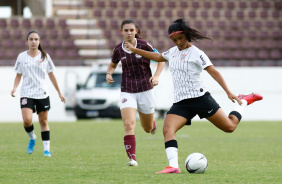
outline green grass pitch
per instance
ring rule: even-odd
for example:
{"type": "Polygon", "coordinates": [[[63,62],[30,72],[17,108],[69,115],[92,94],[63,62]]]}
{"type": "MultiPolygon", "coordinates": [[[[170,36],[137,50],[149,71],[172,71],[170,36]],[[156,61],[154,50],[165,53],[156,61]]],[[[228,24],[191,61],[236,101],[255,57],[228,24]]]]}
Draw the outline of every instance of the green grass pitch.
{"type": "Polygon", "coordinates": [[[236,130],[230,134],[222,132],[207,121],[192,122],[192,126],[186,126],[177,133],[177,137],[179,149],[179,161],[181,174],[155,174],[155,172],[164,169],[168,164],[164,148],[162,130],[163,120],[157,120],[158,131],[156,135],[147,134],[142,129],[138,120],[136,129],[137,155],[138,167],[127,167],[128,160],[123,145],[123,125],[121,120],[95,120],[85,120],[74,123],[49,123],[51,131],[51,149],[52,157],[44,157],[39,124],[34,123],[37,138],[34,154],[29,155],[25,152],[28,141],[28,137],[24,130],[22,123],[0,123],[0,183],[6,184],[25,183],[87,183],[129,183],[155,183],[203,184],[216,183],[282,183],[282,122],[253,122],[242,121],[236,130]],[[189,174],[185,169],[184,162],[187,156],[194,152],[201,152],[207,157],[209,165],[207,171],[203,174],[189,174]]]}

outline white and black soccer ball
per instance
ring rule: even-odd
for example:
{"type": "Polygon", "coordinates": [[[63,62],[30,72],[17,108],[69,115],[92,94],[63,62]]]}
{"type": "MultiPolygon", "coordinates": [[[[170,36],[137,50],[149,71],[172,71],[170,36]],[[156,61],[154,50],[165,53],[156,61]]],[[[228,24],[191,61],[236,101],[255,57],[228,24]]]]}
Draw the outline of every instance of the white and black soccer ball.
{"type": "Polygon", "coordinates": [[[199,153],[192,153],[186,158],[185,162],[185,166],[188,172],[191,173],[200,174],[205,172],[208,166],[208,162],[206,157],[203,154],[199,153]]]}

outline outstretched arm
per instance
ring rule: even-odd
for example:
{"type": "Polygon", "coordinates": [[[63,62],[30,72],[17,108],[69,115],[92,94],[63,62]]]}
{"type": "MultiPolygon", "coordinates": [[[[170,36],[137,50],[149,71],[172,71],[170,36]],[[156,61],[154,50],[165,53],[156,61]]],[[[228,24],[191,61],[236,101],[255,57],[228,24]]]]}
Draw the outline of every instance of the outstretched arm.
{"type": "Polygon", "coordinates": [[[22,74],[17,73],[14,83],[13,90],[11,92],[11,96],[14,97],[16,96],[14,94],[20,82],[22,74]]]}
{"type": "Polygon", "coordinates": [[[217,71],[213,65],[206,67],[205,69],[214,79],[215,80],[216,80],[225,91],[229,99],[230,99],[234,104],[235,100],[241,105],[242,103],[240,99],[230,91],[226,83],[221,74],[217,71]]]}
{"type": "Polygon", "coordinates": [[[56,78],[53,72],[49,72],[51,73],[48,73],[48,75],[53,85],[57,91],[61,100],[61,101],[65,103],[65,99],[63,95],[61,94],[60,89],[57,82],[56,78]]]}
{"type": "Polygon", "coordinates": [[[127,42],[125,42],[125,47],[130,50],[130,51],[134,53],[142,56],[154,61],[158,62],[167,61],[165,58],[164,59],[160,53],[151,52],[143,50],[133,47],[133,45],[127,42]]]}

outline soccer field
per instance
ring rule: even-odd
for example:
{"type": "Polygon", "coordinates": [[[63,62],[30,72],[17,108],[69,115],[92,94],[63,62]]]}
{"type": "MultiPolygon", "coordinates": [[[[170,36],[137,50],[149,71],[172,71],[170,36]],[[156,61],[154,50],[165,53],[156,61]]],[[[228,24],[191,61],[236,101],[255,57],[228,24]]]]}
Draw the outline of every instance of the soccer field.
{"type": "Polygon", "coordinates": [[[41,139],[39,123],[34,123],[37,138],[34,154],[29,155],[25,152],[28,141],[28,137],[23,128],[22,123],[0,124],[0,145],[1,149],[0,172],[0,183],[6,184],[25,183],[137,183],[180,183],[188,183],[193,184],[206,183],[282,183],[281,173],[282,169],[282,122],[250,122],[242,121],[236,131],[231,134],[225,133],[216,128],[210,123],[205,121],[193,122],[191,126],[184,127],[177,134],[179,150],[179,161],[181,174],[155,174],[155,172],[164,169],[168,164],[164,148],[162,130],[163,120],[157,120],[158,130],[156,135],[147,134],[142,130],[139,120],[136,127],[137,155],[138,167],[131,167],[125,166],[128,162],[123,143],[123,126],[121,120],[86,120],[73,123],[50,123],[51,135],[51,149],[52,157],[43,157],[43,147],[41,139]],[[185,169],[184,162],[187,156],[194,152],[201,152],[207,157],[209,165],[207,171],[203,174],[189,174],[185,169]]]}

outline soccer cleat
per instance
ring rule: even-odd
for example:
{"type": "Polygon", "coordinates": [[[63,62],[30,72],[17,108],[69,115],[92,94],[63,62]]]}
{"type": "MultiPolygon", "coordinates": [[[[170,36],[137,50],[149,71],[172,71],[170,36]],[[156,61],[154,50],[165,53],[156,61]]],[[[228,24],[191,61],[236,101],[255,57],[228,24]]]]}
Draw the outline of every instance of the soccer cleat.
{"type": "Polygon", "coordinates": [[[136,161],[132,159],[131,159],[129,163],[126,165],[131,166],[138,166],[138,165],[137,161],[136,161]]]}
{"type": "Polygon", "coordinates": [[[34,139],[30,139],[30,140],[27,147],[27,152],[28,154],[32,154],[33,153],[35,144],[36,138],[34,139]]]}
{"type": "Polygon", "coordinates": [[[239,95],[238,97],[239,99],[243,99],[247,101],[247,105],[249,105],[256,101],[262,100],[263,98],[262,96],[256,93],[251,93],[253,94],[245,95],[239,95]]]}
{"type": "Polygon", "coordinates": [[[169,166],[170,167],[165,167],[167,168],[161,171],[155,173],[158,173],[156,174],[163,173],[181,173],[180,168],[176,168],[169,166]]]}
{"type": "Polygon", "coordinates": [[[153,125],[153,129],[150,133],[154,135],[157,131],[156,122],[154,121],[153,125]]]}
{"type": "Polygon", "coordinates": [[[51,153],[47,150],[44,151],[44,156],[49,157],[51,157],[51,153]]]}

